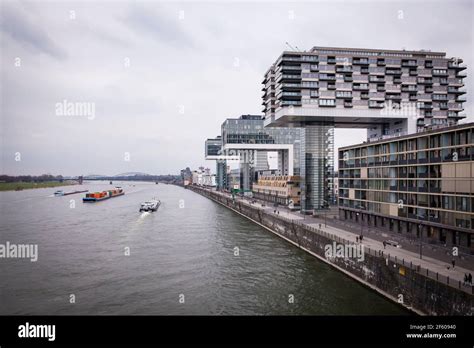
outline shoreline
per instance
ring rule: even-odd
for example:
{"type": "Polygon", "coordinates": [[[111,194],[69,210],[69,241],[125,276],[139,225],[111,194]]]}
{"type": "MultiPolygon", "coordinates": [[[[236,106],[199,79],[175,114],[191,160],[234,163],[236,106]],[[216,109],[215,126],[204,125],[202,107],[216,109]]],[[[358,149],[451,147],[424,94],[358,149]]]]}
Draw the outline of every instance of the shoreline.
{"type": "Polygon", "coordinates": [[[66,181],[62,182],[52,181],[47,182],[12,182],[0,183],[0,192],[17,191],[44,188],[50,188],[66,186],[74,186],[79,184],[74,181],[66,181]]]}

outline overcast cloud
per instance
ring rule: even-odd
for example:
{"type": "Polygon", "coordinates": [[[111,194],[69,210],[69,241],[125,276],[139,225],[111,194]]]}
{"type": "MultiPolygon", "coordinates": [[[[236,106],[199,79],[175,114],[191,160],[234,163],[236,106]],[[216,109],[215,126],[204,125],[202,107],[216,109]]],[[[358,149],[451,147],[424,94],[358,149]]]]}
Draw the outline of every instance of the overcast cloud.
{"type": "MultiPolygon", "coordinates": [[[[221,124],[225,118],[248,114],[261,114],[261,82],[265,72],[286,47],[285,41],[306,50],[314,46],[335,46],[398,49],[428,49],[463,58],[468,67],[466,114],[470,116],[463,122],[474,121],[471,98],[473,87],[471,74],[473,62],[473,10],[472,1],[387,1],[330,1],[289,3],[275,2],[183,2],[27,2],[1,1],[1,99],[2,174],[52,174],[75,175],[95,173],[104,174],[139,171],[155,174],[177,173],[182,168],[206,165],[214,169],[213,163],[204,161],[204,140],[219,134],[221,124]],[[64,101],[95,103],[95,117],[56,115],[56,104],[64,101]],[[21,161],[14,160],[17,153],[21,153],[21,161]],[[127,152],[131,161],[124,160],[127,152]]],[[[362,142],[367,134],[362,130],[336,130],[336,147],[362,142]]]]}

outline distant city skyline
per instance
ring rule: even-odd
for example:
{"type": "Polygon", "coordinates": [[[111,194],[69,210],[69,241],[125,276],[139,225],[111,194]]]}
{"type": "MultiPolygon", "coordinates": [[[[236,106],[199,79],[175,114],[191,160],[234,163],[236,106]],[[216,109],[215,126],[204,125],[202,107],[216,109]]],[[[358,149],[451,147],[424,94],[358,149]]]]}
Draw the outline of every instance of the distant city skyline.
{"type": "MultiPolygon", "coordinates": [[[[38,175],[46,173],[69,176],[96,173],[107,175],[130,172],[143,172],[151,174],[177,174],[185,167],[195,169],[202,165],[214,171],[215,163],[204,160],[204,140],[220,133],[221,124],[227,118],[234,118],[244,114],[261,114],[261,83],[268,67],[282,51],[289,49],[285,42],[302,50],[317,46],[356,47],[417,50],[422,49],[446,52],[448,57],[461,57],[467,66],[465,115],[464,123],[474,121],[471,94],[473,87],[470,67],[474,64],[472,1],[357,2],[353,1],[337,2],[322,1],[313,3],[250,2],[118,3],[111,7],[104,3],[56,2],[39,3],[10,1],[1,3],[1,101],[2,157],[1,174],[16,175],[38,175]]],[[[366,130],[336,129],[335,148],[361,143],[366,137],[366,130]]]]}

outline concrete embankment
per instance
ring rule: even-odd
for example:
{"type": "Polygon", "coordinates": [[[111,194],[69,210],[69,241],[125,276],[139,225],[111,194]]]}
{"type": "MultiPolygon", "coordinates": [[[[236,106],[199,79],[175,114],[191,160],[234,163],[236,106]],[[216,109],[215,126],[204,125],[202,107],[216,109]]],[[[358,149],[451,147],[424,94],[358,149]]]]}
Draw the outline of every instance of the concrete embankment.
{"type": "Polygon", "coordinates": [[[213,191],[190,185],[189,189],[211,199],[262,226],[284,239],[302,249],[377,292],[416,313],[423,315],[474,315],[474,296],[468,292],[460,288],[455,284],[447,284],[426,275],[423,270],[411,262],[385,254],[381,251],[368,248],[363,248],[364,258],[346,257],[329,257],[325,251],[327,245],[357,245],[352,241],[346,240],[298,221],[273,214],[241,200],[233,200],[230,196],[213,191]]]}

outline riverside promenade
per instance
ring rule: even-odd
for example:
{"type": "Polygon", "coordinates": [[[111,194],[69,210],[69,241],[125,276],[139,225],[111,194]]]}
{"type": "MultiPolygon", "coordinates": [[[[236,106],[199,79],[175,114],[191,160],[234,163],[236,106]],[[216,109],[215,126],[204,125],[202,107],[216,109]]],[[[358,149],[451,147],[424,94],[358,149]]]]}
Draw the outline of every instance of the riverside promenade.
{"type": "MultiPolygon", "coordinates": [[[[456,266],[453,268],[451,263],[431,257],[422,255],[421,260],[419,253],[406,250],[403,247],[399,248],[389,245],[383,246],[383,239],[390,239],[390,235],[382,236],[378,241],[364,234],[363,240],[362,244],[366,247],[399,259],[428,270],[430,272],[438,274],[438,281],[441,276],[450,279],[450,283],[454,285],[461,283],[461,288],[470,293],[473,293],[472,286],[464,285],[464,275],[470,273],[474,275],[474,263],[468,267],[456,266]]],[[[349,231],[331,226],[322,219],[311,216],[304,216],[298,212],[293,212],[284,207],[275,208],[267,205],[261,201],[253,203],[245,198],[239,197],[235,197],[236,200],[252,205],[259,209],[263,209],[269,213],[296,221],[319,229],[328,233],[347,240],[356,242],[356,238],[360,236],[360,229],[356,228],[355,230],[349,231]],[[279,213],[273,213],[275,209],[279,213]],[[265,204],[262,208],[262,203],[265,204]]],[[[231,194],[219,192],[221,194],[231,197],[231,194]]],[[[362,233],[368,233],[364,228],[362,233]]]]}
{"type": "Polygon", "coordinates": [[[419,314],[440,315],[474,315],[474,287],[470,284],[464,284],[464,273],[473,273],[470,268],[458,266],[454,267],[444,261],[424,255],[421,260],[418,253],[406,249],[383,245],[382,241],[365,235],[362,244],[355,239],[360,235],[360,229],[346,230],[324,224],[324,220],[283,209],[274,207],[266,202],[257,201],[244,197],[233,196],[226,192],[218,192],[214,190],[197,186],[191,186],[187,188],[219,203],[251,220],[356,280],[386,297],[419,314]],[[324,249],[335,242],[338,245],[363,247],[364,258],[359,260],[346,256],[327,256],[324,249]]]}

